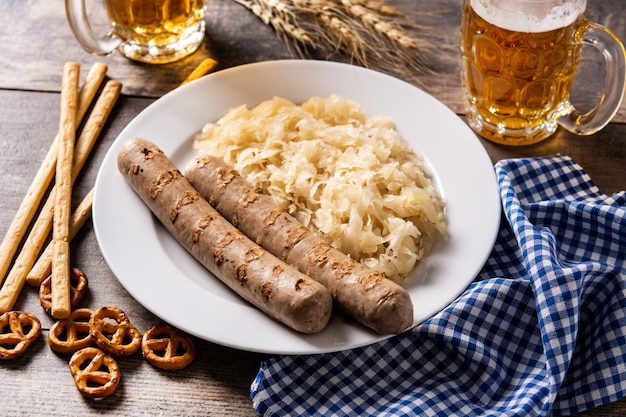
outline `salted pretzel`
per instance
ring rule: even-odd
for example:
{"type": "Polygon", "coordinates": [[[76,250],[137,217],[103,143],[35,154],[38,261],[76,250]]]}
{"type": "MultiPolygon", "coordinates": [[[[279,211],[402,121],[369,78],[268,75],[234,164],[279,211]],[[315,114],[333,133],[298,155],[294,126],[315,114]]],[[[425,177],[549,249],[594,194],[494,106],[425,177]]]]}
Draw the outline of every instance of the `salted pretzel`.
{"type": "Polygon", "coordinates": [[[121,371],[115,359],[101,350],[95,347],[88,347],[77,351],[73,354],[69,362],[69,368],[77,388],[81,394],[89,398],[96,399],[100,399],[111,395],[117,387],[121,378],[121,371]]]}
{"type": "Polygon", "coordinates": [[[0,359],[10,360],[21,356],[38,337],[41,333],[41,324],[38,318],[32,313],[21,311],[10,311],[0,315],[0,359]]]}
{"type": "Polygon", "coordinates": [[[195,358],[196,351],[195,346],[191,338],[183,334],[174,328],[168,325],[156,325],[144,333],[142,340],[142,353],[149,363],[158,368],[166,370],[180,370],[188,366],[195,358]]]}
{"type": "Polygon", "coordinates": [[[94,311],[87,308],[81,308],[72,311],[68,318],[57,321],[50,329],[48,335],[48,343],[53,351],[63,354],[73,353],[86,347],[92,346],[94,342],[90,335],[89,326],[89,321],[94,311]]]}
{"type": "Polygon", "coordinates": [[[104,306],[94,312],[89,322],[90,334],[96,345],[106,352],[118,356],[126,356],[131,355],[137,351],[141,344],[141,334],[137,328],[132,324],[126,314],[119,308],[108,306],[104,306]]]}
{"type": "MultiPolygon", "coordinates": [[[[78,268],[72,268],[70,272],[70,304],[72,309],[73,309],[79,306],[87,291],[88,285],[88,279],[84,272],[78,268]]],[[[40,303],[43,309],[49,314],[51,313],[52,303],[51,284],[52,278],[51,275],[44,279],[40,285],[39,292],[40,303]]]]}

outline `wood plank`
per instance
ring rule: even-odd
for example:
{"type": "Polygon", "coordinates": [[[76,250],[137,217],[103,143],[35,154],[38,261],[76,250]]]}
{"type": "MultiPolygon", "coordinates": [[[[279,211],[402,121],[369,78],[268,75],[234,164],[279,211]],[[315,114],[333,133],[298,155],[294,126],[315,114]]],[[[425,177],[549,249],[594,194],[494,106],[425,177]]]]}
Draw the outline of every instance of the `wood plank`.
{"type": "MultiPolygon", "coordinates": [[[[146,97],[159,97],[177,87],[191,70],[209,55],[219,61],[217,70],[253,62],[297,57],[273,32],[250,12],[231,0],[213,0],[209,2],[207,18],[207,39],[195,54],[175,63],[155,66],[131,62],[117,53],[101,58],[90,56],[76,42],[67,23],[62,0],[6,0],[0,3],[0,16],[4,16],[5,28],[0,33],[0,88],[51,91],[60,89],[60,74],[64,62],[71,60],[79,62],[86,68],[97,61],[106,62],[110,68],[110,76],[124,82],[123,94],[146,97]],[[27,14],[30,19],[22,19],[27,14]]],[[[437,39],[435,47],[424,48],[425,59],[432,63],[432,74],[427,74],[399,68],[388,73],[424,89],[460,114],[464,113],[459,75],[460,63],[458,40],[461,0],[446,0],[435,2],[416,2],[412,0],[391,0],[390,4],[415,15],[410,19],[418,27],[411,32],[421,39],[433,37],[437,39]]],[[[576,102],[595,103],[604,82],[596,75],[602,72],[603,65],[598,61],[598,55],[585,48],[582,67],[574,96],[576,102]]],[[[626,39],[626,18],[621,0],[609,0],[601,2],[589,2],[589,17],[609,27],[622,39],[626,39]]],[[[313,58],[348,61],[350,59],[321,53],[313,58]]],[[[626,104],[624,104],[615,120],[626,123],[626,104]]]]}
{"type": "Polygon", "coordinates": [[[70,356],[54,354],[46,344],[47,331],[21,358],[3,364],[0,369],[3,379],[0,389],[3,400],[2,415],[30,415],[47,416],[70,415],[97,415],[103,413],[128,416],[134,415],[201,416],[256,416],[249,397],[249,387],[256,373],[261,356],[216,346],[204,341],[196,340],[198,351],[197,359],[186,369],[175,372],[162,371],[153,367],[138,353],[128,357],[116,359],[122,373],[121,382],[114,394],[103,401],[91,401],[84,399],[75,387],[67,365],[70,356]]]}
{"type": "Polygon", "coordinates": [[[560,129],[552,137],[532,146],[514,147],[509,147],[489,142],[483,139],[481,141],[493,161],[507,158],[534,157],[562,154],[569,156],[584,168],[586,172],[603,193],[610,194],[620,191],[626,190],[626,165],[622,162],[626,160],[626,125],[620,124],[611,124],[604,129],[591,137],[581,137],[560,129]]]}
{"type": "MultiPolygon", "coordinates": [[[[255,416],[249,397],[249,388],[264,355],[238,351],[196,339],[199,353],[197,361],[185,371],[173,374],[155,370],[138,355],[119,361],[124,373],[122,385],[113,397],[103,402],[84,401],[75,389],[66,367],[67,358],[53,353],[45,343],[47,332],[53,322],[40,308],[36,288],[26,287],[18,301],[17,308],[35,312],[43,322],[44,336],[25,356],[16,361],[2,364],[0,394],[4,398],[20,398],[2,409],[7,414],[24,414],[33,409],[40,415],[57,415],[59,409],[70,410],[73,415],[91,415],[106,412],[115,415],[202,415],[255,416]]],[[[56,131],[59,93],[0,91],[0,112],[3,116],[0,125],[0,149],[7,150],[0,155],[0,189],[5,190],[0,201],[0,235],[4,233],[56,131]]],[[[592,138],[580,138],[562,131],[553,138],[533,147],[510,148],[483,142],[492,159],[545,155],[561,152],[571,155],[586,169],[602,190],[608,193],[622,189],[626,183],[626,166],[622,163],[626,158],[626,125],[614,124],[592,138]]],[[[84,303],[93,309],[103,305],[114,305],[124,310],[142,332],[160,321],[133,299],[112,274],[101,254],[92,227],[89,221],[72,245],[74,260],[90,277],[90,291],[84,303]]],[[[98,169],[111,143],[127,123],[154,100],[122,97],[76,186],[75,204],[94,184],[98,169]]],[[[602,408],[599,415],[626,412],[626,400],[602,408]]]]}
{"type": "MultiPolygon", "coordinates": [[[[3,415],[25,415],[36,411],[36,415],[49,416],[63,414],[63,409],[72,415],[94,415],[105,412],[121,415],[219,415],[255,416],[249,396],[249,388],[264,355],[238,351],[195,338],[198,350],[197,360],[189,367],[176,373],[157,370],[147,363],[139,353],[117,360],[123,373],[121,385],[112,397],[103,402],[85,401],[75,388],[67,366],[68,356],[54,354],[46,343],[48,330],[54,322],[39,305],[38,289],[26,285],[14,308],[35,313],[41,321],[44,330],[40,339],[21,357],[14,361],[3,361],[0,368],[0,397],[16,401],[3,401],[2,410],[3,415]]],[[[31,92],[0,91],[0,113],[3,117],[0,129],[0,188],[3,192],[0,202],[0,235],[4,236],[5,232],[56,132],[59,94],[31,92]]],[[[102,257],[91,223],[87,222],[72,244],[72,264],[80,267],[89,277],[89,292],[82,304],[93,309],[106,305],[112,305],[122,309],[142,332],[162,321],[138,303],[119,283],[102,257]]],[[[153,100],[122,97],[75,186],[74,204],[93,187],[99,166],[113,140],[128,122],[153,100]]],[[[201,320],[210,320],[215,318],[197,318],[201,320]]]]}
{"type": "MultiPolygon", "coordinates": [[[[0,32],[0,90],[0,170],[0,236],[4,234],[57,130],[61,68],[68,59],[80,62],[85,70],[96,61],[106,62],[110,67],[109,76],[125,83],[124,93],[75,187],[74,206],[94,184],[98,168],[115,137],[138,113],[160,96],[174,89],[200,61],[209,55],[218,59],[220,69],[252,62],[293,57],[291,53],[269,28],[232,0],[210,0],[207,41],[196,54],[178,63],[154,66],[133,63],[116,54],[103,58],[90,57],[75,42],[66,23],[62,0],[4,0],[0,5],[4,28],[0,32]]],[[[264,356],[223,347],[197,339],[199,355],[192,367],[176,374],[155,370],[138,355],[119,361],[124,373],[122,384],[114,396],[102,402],[85,401],[77,392],[67,370],[66,357],[54,354],[44,340],[53,321],[40,308],[36,288],[26,287],[15,308],[36,312],[43,322],[45,335],[26,355],[14,362],[3,362],[0,367],[0,396],[11,401],[3,401],[1,409],[5,415],[95,415],[105,413],[112,415],[202,415],[255,416],[249,397],[249,387],[264,356]]],[[[571,156],[584,167],[603,192],[610,193],[626,189],[626,124],[626,111],[623,105],[615,123],[590,138],[581,138],[560,130],[553,138],[531,147],[509,148],[482,141],[493,161],[503,158],[548,155],[560,152],[571,156]]],[[[395,75],[424,88],[459,114],[463,113],[459,78],[458,33],[461,0],[444,0],[437,2],[416,2],[412,0],[399,0],[390,2],[417,11],[431,13],[443,41],[439,48],[431,50],[434,74],[429,76],[399,70],[395,75]]],[[[72,245],[74,259],[90,277],[90,292],[83,304],[95,308],[108,304],[122,308],[143,332],[160,320],[144,308],[121,286],[103,259],[89,221],[72,245]]],[[[591,17],[613,29],[621,38],[626,38],[626,16],[622,0],[589,3],[591,17]]],[[[581,102],[595,95],[602,83],[586,79],[600,70],[593,57],[586,57],[582,76],[581,102]]],[[[626,415],[626,399],[582,415],[591,416],[626,415]]],[[[427,15],[420,15],[415,22],[428,24],[427,15]]]]}
{"type": "Polygon", "coordinates": [[[80,62],[86,69],[95,62],[105,62],[109,67],[110,76],[124,83],[123,94],[147,97],[159,97],[177,87],[193,69],[207,56],[212,56],[219,60],[219,69],[246,63],[270,59],[287,58],[291,56],[278,38],[252,14],[231,0],[210,2],[207,18],[207,39],[196,53],[176,63],[160,65],[147,65],[128,60],[118,53],[103,57],[94,57],[86,53],[75,40],[66,19],[63,0],[7,0],[0,3],[0,13],[6,26],[0,33],[0,88],[57,91],[60,87],[60,76],[63,63],[70,60],[80,62]],[[29,19],[22,19],[23,15],[29,15],[29,19]]]}

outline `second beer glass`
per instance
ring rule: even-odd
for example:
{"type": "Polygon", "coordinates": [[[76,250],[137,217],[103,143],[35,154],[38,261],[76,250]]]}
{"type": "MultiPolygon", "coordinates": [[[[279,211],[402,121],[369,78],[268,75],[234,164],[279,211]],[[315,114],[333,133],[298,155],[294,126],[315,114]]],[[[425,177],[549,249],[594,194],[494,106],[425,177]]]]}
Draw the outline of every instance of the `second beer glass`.
{"type": "Polygon", "coordinates": [[[469,123],[476,132],[489,140],[510,145],[526,145],[545,139],[554,133],[558,125],[578,134],[591,134],[604,127],[618,110],[624,94],[625,54],[623,44],[609,31],[585,18],[586,0],[464,0],[461,31],[462,79],[469,123]],[[601,50],[607,61],[607,78],[605,90],[600,104],[587,114],[579,114],[569,101],[570,92],[579,62],[580,49],[583,44],[590,44],[601,50]]]}
{"type": "Polygon", "coordinates": [[[110,32],[103,36],[94,33],[88,19],[85,6],[85,0],[65,0],[67,16],[72,30],[76,38],[85,50],[95,55],[106,55],[117,50],[130,59],[147,63],[160,64],[176,61],[192,53],[202,44],[205,34],[205,19],[206,0],[102,0],[111,25],[110,32]]]}

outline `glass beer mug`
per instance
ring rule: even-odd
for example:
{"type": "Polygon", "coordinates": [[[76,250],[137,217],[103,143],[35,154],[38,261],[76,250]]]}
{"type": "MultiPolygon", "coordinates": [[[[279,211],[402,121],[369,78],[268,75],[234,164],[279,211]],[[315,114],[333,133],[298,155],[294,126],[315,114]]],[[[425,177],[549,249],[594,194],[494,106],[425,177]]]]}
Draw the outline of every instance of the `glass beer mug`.
{"type": "Polygon", "coordinates": [[[86,51],[95,55],[106,55],[116,50],[120,50],[124,56],[137,61],[158,64],[176,61],[194,52],[202,43],[205,33],[205,18],[206,0],[102,0],[111,26],[110,33],[100,37],[94,33],[88,20],[84,0],[65,0],[66,12],[70,26],[77,40],[86,51]]]}
{"type": "Polygon", "coordinates": [[[559,126],[579,135],[591,135],[606,126],[619,109],[624,93],[626,73],[626,53],[620,40],[607,29],[585,18],[586,0],[464,0],[461,28],[462,80],[468,122],[474,131],[489,140],[508,145],[525,145],[538,142],[552,135],[559,126]],[[582,45],[590,45],[600,50],[606,61],[606,76],[605,89],[599,103],[590,111],[584,114],[577,111],[569,101],[570,93],[577,68],[582,45]]]}

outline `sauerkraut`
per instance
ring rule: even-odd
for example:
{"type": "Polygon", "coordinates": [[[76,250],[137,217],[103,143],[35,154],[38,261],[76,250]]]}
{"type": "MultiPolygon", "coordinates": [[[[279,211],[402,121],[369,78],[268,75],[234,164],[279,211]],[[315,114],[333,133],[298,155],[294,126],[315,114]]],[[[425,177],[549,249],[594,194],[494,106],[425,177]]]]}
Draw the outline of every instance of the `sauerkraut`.
{"type": "Polygon", "coordinates": [[[333,95],[327,98],[313,97],[299,106],[278,96],[251,109],[243,105],[232,109],[217,122],[207,124],[194,140],[194,148],[200,153],[221,157],[239,171],[244,178],[273,197],[283,208],[338,249],[398,282],[403,282],[417,262],[425,257],[439,238],[446,235],[445,206],[420,155],[412,150],[399,134],[390,118],[383,116],[367,116],[359,104],[338,95],[333,95]]]}

